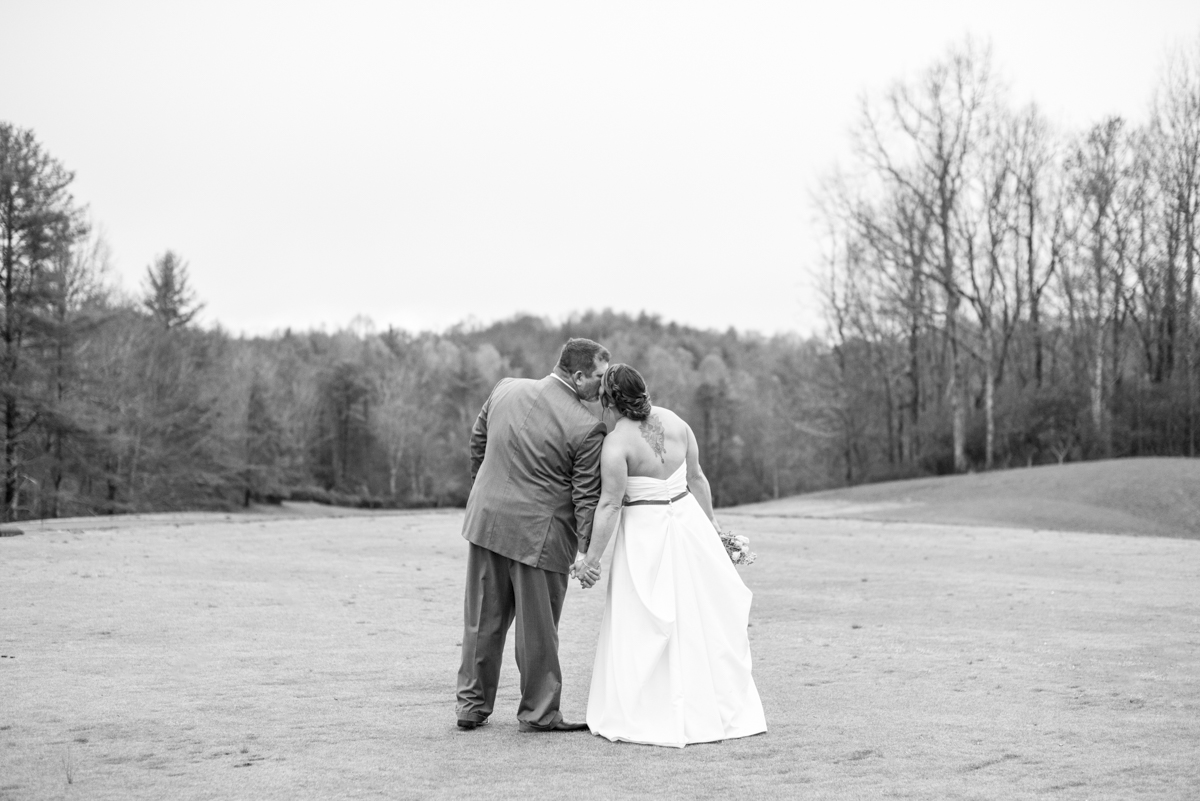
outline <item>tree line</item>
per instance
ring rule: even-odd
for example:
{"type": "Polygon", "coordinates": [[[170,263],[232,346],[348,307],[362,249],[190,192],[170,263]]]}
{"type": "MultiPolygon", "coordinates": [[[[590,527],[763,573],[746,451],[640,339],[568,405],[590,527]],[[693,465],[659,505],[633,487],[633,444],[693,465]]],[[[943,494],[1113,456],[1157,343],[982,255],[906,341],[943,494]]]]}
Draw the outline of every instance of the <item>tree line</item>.
{"type": "Polygon", "coordinates": [[[341,331],[282,332],[268,337],[242,337],[194,323],[201,306],[190,285],[188,264],[169,250],[148,265],[140,292],[128,294],[113,286],[104,242],[69,193],[73,175],[47,153],[31,132],[0,123],[0,228],[3,350],[0,356],[0,397],[3,401],[3,516],[5,520],[161,510],[223,508],[288,499],[378,507],[462,505],[470,489],[467,436],[490,387],[504,376],[541,377],[549,373],[566,338],[582,335],[604,343],[618,359],[641,368],[657,402],[675,409],[693,424],[717,503],[728,505],[827,486],[836,481],[824,468],[837,455],[828,398],[835,384],[828,349],[816,340],[696,330],[649,317],[591,311],[558,324],[526,315],[482,327],[457,326],[441,333],[377,330],[362,320],[341,331]]]}
{"type": "Polygon", "coordinates": [[[112,284],[107,247],[69,191],[73,177],[28,131],[0,122],[0,476],[3,519],[236,506],[287,499],[385,507],[462,505],[469,491],[467,436],[480,406],[498,378],[546,376],[568,336],[592,337],[644,373],[654,401],[680,412],[696,433],[717,505],[731,505],[870,480],[1129,455],[1195,455],[1200,435],[1200,321],[1196,307],[1197,218],[1200,213],[1200,45],[1166,60],[1144,125],[1108,117],[1081,131],[1061,131],[1034,105],[1016,108],[1008,102],[987,50],[967,40],[912,79],[865,99],[852,130],[853,160],[822,183],[817,195],[825,253],[818,270],[828,335],[808,338],[695,329],[650,316],[591,311],[558,323],[531,316],[437,332],[381,331],[362,319],[345,329],[246,337],[195,324],[202,305],[190,286],[187,262],[168,249],[148,266],[140,291],[128,294],[112,284]]]}
{"type": "Polygon", "coordinates": [[[1009,102],[988,50],[967,39],[913,78],[863,100],[851,130],[852,159],[825,179],[817,194],[825,256],[819,271],[838,379],[837,407],[845,481],[1120,456],[1197,454],[1200,420],[1197,366],[1200,326],[1196,308],[1197,218],[1200,213],[1200,45],[1170,53],[1154,87],[1147,121],[1141,125],[1113,115],[1078,131],[1057,128],[1034,103],[1020,108],[1009,102]]]}

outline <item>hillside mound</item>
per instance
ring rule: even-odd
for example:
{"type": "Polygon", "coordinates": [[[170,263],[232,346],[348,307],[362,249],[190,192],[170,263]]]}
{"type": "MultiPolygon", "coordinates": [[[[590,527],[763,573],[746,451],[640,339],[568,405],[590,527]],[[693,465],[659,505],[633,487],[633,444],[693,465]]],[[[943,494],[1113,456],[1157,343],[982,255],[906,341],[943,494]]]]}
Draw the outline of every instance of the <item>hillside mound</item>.
{"type": "Polygon", "coordinates": [[[1014,469],[984,473],[896,481],[818,492],[735,508],[738,514],[879,519],[910,522],[1011,527],[1200,539],[1200,459],[1174,458],[1131,458],[1014,469]]]}

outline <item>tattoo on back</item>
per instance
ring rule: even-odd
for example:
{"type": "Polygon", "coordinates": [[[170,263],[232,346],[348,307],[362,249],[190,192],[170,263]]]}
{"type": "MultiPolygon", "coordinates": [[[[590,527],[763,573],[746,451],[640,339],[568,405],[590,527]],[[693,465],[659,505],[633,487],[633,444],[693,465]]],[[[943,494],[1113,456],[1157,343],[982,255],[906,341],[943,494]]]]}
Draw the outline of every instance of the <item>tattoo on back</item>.
{"type": "Polygon", "coordinates": [[[650,446],[661,462],[665,463],[665,433],[663,425],[656,415],[652,414],[639,423],[639,429],[643,438],[650,446]]]}

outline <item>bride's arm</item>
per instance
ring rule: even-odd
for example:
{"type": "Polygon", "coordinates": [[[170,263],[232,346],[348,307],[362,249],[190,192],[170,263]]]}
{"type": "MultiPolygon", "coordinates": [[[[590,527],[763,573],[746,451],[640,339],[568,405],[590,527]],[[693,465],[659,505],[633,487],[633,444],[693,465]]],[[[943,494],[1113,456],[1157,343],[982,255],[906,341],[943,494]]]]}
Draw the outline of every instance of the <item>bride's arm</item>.
{"type": "Polygon", "coordinates": [[[620,446],[616,437],[610,435],[605,441],[601,456],[601,492],[594,519],[591,541],[587,552],[584,556],[584,564],[587,569],[595,567],[598,571],[601,557],[615,530],[625,492],[628,475],[628,468],[624,451],[620,446]]]}
{"type": "Polygon", "coordinates": [[[687,425],[687,437],[688,441],[686,455],[688,488],[696,498],[702,509],[716,530],[720,531],[713,508],[710,485],[700,466],[698,443],[691,428],[687,425]]]}

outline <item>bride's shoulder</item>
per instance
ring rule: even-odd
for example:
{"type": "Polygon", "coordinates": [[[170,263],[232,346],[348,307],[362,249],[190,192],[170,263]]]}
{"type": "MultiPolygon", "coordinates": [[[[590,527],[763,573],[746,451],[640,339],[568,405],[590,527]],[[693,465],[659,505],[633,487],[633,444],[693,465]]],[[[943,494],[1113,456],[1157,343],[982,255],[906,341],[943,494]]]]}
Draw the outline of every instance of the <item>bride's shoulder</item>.
{"type": "Polygon", "coordinates": [[[653,406],[651,414],[657,416],[664,427],[669,430],[676,429],[682,429],[686,427],[686,423],[681,417],[671,410],[664,407],[657,406],[653,406]]]}
{"type": "Polygon", "coordinates": [[[657,414],[662,420],[676,420],[680,419],[676,413],[665,407],[654,405],[651,408],[651,414],[657,414]]]}

